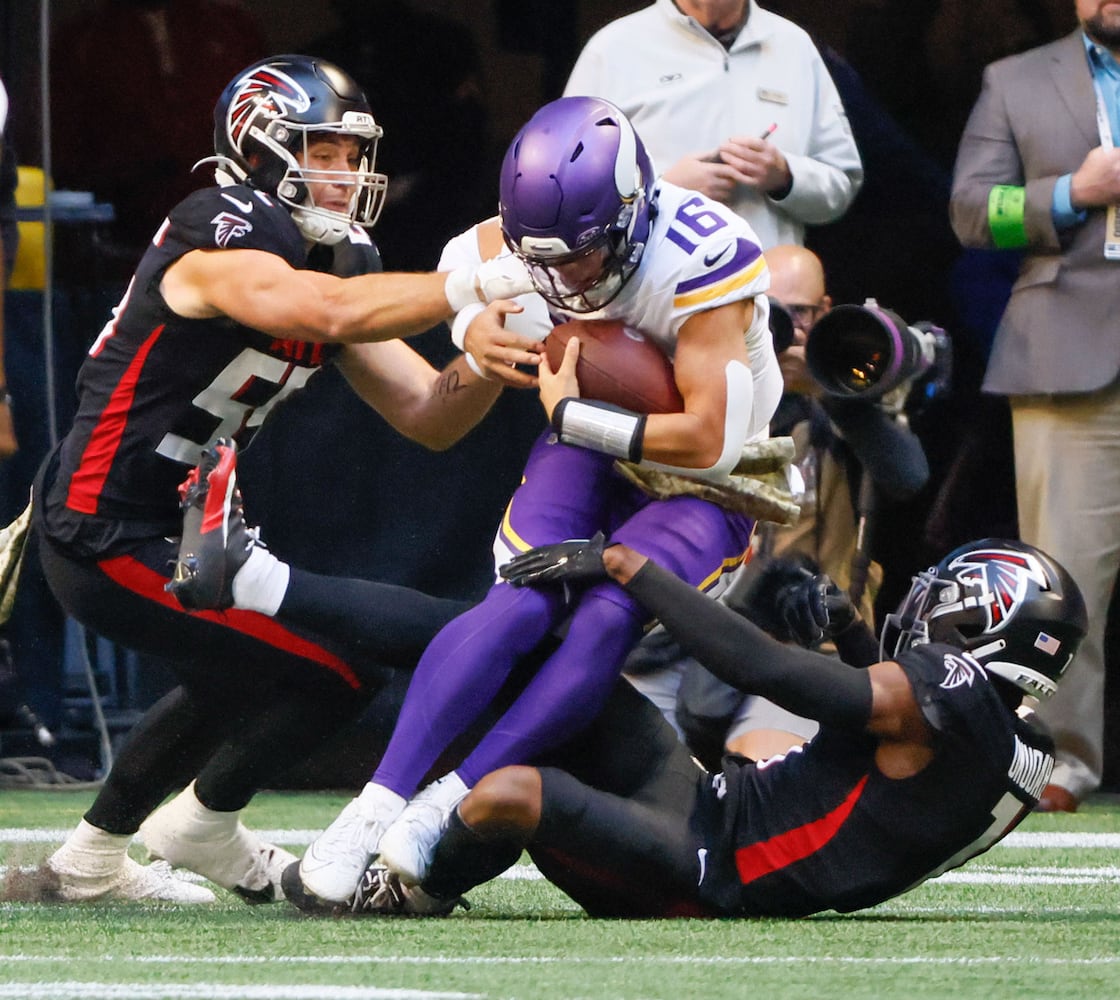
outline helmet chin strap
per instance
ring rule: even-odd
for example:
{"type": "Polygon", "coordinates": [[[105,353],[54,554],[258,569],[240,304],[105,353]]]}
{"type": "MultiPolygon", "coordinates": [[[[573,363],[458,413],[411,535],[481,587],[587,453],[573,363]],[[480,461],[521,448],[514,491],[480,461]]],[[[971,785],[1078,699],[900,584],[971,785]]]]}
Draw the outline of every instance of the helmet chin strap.
{"type": "Polygon", "coordinates": [[[339,219],[332,219],[313,209],[305,207],[298,207],[291,210],[291,216],[305,239],[313,243],[331,246],[335,245],[345,238],[349,229],[349,223],[339,219]]]}
{"type": "MultiPolygon", "coordinates": [[[[290,209],[291,215],[305,240],[314,244],[334,245],[342,241],[348,234],[350,223],[348,219],[330,217],[312,207],[304,206],[291,207],[291,202],[280,198],[290,209]]],[[[195,164],[193,170],[205,163],[215,163],[214,177],[216,183],[220,188],[249,183],[248,173],[235,162],[227,157],[213,156],[204,159],[195,164]]]]}

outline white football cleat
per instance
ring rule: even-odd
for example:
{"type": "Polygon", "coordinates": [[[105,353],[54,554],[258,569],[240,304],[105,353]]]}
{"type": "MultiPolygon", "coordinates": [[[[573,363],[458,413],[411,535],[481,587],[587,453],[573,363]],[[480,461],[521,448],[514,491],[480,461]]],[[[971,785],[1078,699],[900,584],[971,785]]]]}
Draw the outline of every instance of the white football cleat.
{"type": "Polygon", "coordinates": [[[287,867],[298,863],[298,857],[276,845],[258,840],[251,868],[238,881],[232,890],[249,904],[278,902],[285,898],[281,883],[282,876],[287,867]]]}
{"type": "Polygon", "coordinates": [[[447,826],[452,812],[469,790],[456,772],[452,772],[428,786],[412,798],[398,818],[385,832],[379,846],[380,863],[399,876],[402,882],[411,885],[419,884],[428,872],[435,849],[447,826]]]}
{"type": "Polygon", "coordinates": [[[298,875],[304,891],[324,903],[339,904],[350,900],[368,865],[379,849],[379,843],[384,833],[404,808],[405,800],[394,792],[371,782],[366,785],[361,794],[350,802],[333,822],[308,848],[299,864],[298,875]]]}
{"type": "Polygon", "coordinates": [[[176,877],[166,862],[158,861],[146,866],[140,865],[125,854],[115,870],[110,872],[92,872],[72,863],[74,859],[66,856],[62,848],[46,862],[46,868],[57,881],[57,886],[52,889],[63,902],[113,901],[159,901],[183,904],[214,903],[215,894],[208,889],[176,877]]]}
{"type": "Polygon", "coordinates": [[[49,883],[48,891],[61,900],[71,902],[102,900],[156,900],[187,904],[215,902],[214,894],[208,889],[173,876],[169,865],[162,862],[144,867],[126,855],[132,839],[132,834],[112,834],[94,826],[83,819],[63,844],[45,863],[43,870],[49,883]]]}
{"type": "Polygon", "coordinates": [[[250,903],[272,902],[283,898],[280,882],[282,871],[297,857],[273,845],[263,842],[239,821],[240,812],[219,812],[208,808],[198,800],[193,780],[183,792],[156,810],[140,827],[139,835],[152,858],[165,860],[175,867],[188,869],[237,894],[250,903]]]}

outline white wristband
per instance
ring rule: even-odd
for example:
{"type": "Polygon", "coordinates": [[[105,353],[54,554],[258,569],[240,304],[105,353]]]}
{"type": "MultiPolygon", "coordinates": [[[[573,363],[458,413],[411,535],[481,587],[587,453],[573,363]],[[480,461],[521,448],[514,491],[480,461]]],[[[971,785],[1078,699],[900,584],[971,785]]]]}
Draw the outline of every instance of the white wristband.
{"type": "Polygon", "coordinates": [[[642,444],[647,417],[606,404],[567,396],[557,404],[553,411],[551,423],[558,438],[562,443],[586,448],[633,462],[641,462],[642,444]]]}
{"type": "Polygon", "coordinates": [[[468,367],[477,375],[485,380],[489,380],[489,377],[478,364],[469,352],[464,352],[463,356],[468,367]]]}
{"type": "Polygon", "coordinates": [[[476,268],[460,267],[448,273],[445,283],[445,294],[452,312],[458,313],[469,306],[478,304],[481,300],[476,287],[476,268]]]}
{"type": "Polygon", "coordinates": [[[451,339],[454,345],[461,351],[465,351],[465,337],[468,326],[476,317],[484,311],[485,307],[482,303],[476,302],[458,311],[453,321],[450,329],[451,339]]]}

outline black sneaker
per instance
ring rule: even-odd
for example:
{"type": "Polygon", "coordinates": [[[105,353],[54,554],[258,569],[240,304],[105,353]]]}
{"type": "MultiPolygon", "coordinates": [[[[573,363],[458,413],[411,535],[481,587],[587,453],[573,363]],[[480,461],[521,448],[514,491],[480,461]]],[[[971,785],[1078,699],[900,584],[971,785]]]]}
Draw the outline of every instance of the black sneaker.
{"type": "Polygon", "coordinates": [[[396,873],[390,871],[382,865],[374,864],[365,871],[350,904],[350,912],[359,915],[427,916],[448,916],[458,905],[469,911],[471,904],[464,898],[445,900],[432,896],[416,885],[404,885],[396,873]]]}
{"type": "Polygon", "coordinates": [[[299,872],[300,866],[299,861],[294,861],[283,870],[280,882],[283,894],[288,902],[307,915],[324,916],[342,916],[350,910],[350,901],[335,903],[324,901],[306,889],[299,872]]]}
{"type": "Polygon", "coordinates": [[[164,587],[188,610],[222,610],[233,606],[232,581],[237,572],[246,562],[256,541],[244,522],[241,497],[236,484],[236,445],[231,439],[219,439],[202,453],[202,459],[179,487],[182,510],[184,514],[182,539],[172,578],[164,587]]]}

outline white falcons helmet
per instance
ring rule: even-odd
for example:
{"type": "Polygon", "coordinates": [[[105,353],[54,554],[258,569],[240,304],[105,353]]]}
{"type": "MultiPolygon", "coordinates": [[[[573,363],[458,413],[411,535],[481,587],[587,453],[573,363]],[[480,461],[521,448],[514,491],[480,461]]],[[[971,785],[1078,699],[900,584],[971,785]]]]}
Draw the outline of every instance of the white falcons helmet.
{"type": "Polygon", "coordinates": [[[1041,698],[1052,694],[1087,631],[1088,620],[1084,600],[1076,583],[1064,568],[1040,550],[1021,541],[986,539],[960,546],[935,566],[915,576],[910,591],[895,613],[886,617],[881,639],[881,656],[889,660],[911,646],[929,642],[944,642],[969,653],[988,672],[1004,678],[1028,694],[1041,698]]]}
{"type": "Polygon", "coordinates": [[[372,226],[381,212],[387,185],[386,175],[374,171],[376,145],[383,131],[375,122],[366,98],[354,80],[335,65],[320,59],[301,55],[280,55],[252,64],[227,85],[215,106],[215,147],[219,183],[243,183],[265,191],[287,206],[304,236],[314,243],[335,244],[345,237],[351,225],[372,226]],[[301,166],[298,156],[307,164],[307,149],[313,138],[326,132],[353,137],[359,142],[359,163],[356,171],[316,170],[301,166]],[[346,184],[353,190],[348,213],[316,207],[307,182],[346,184]]]}

